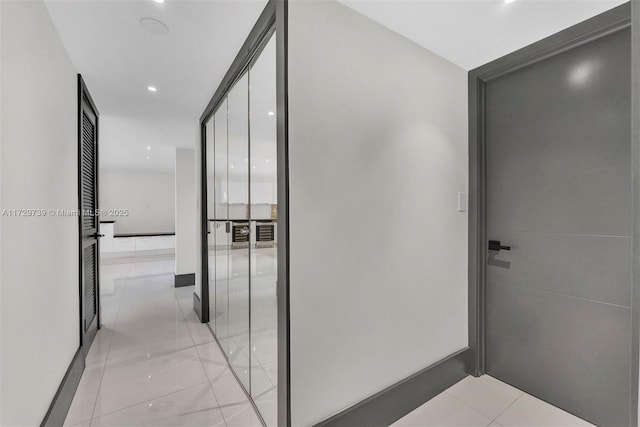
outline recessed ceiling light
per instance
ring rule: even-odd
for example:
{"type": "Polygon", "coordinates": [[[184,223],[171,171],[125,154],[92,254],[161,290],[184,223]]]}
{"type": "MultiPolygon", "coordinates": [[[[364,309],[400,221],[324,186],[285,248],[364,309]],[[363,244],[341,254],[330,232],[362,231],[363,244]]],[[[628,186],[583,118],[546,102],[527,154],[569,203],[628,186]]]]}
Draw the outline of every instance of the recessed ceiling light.
{"type": "Polygon", "coordinates": [[[153,92],[157,92],[157,88],[153,86],[149,86],[147,87],[148,91],[153,92]]]}
{"type": "Polygon", "coordinates": [[[165,35],[169,33],[169,29],[167,25],[161,21],[153,18],[148,17],[140,18],[140,24],[142,29],[153,34],[158,35],[165,35]]]}
{"type": "Polygon", "coordinates": [[[269,163],[271,161],[268,159],[266,159],[266,163],[269,163]]]}
{"type": "MultiPolygon", "coordinates": [[[[270,110],[267,114],[270,116],[274,116],[275,114],[275,112],[271,111],[270,110]]],[[[512,1],[514,0],[510,0],[512,1]]]]}
{"type": "Polygon", "coordinates": [[[253,166],[252,169],[255,169],[256,167],[257,166],[253,166]]]}
{"type": "Polygon", "coordinates": [[[151,157],[147,156],[146,159],[149,160],[150,158],[151,157]]]}
{"type": "Polygon", "coordinates": [[[234,167],[234,165],[231,165],[230,168],[233,169],[234,167]]]}
{"type": "Polygon", "coordinates": [[[151,150],[151,146],[147,146],[146,150],[147,148],[147,151],[149,151],[151,150]]]}
{"type": "Polygon", "coordinates": [[[164,3],[165,0],[153,0],[157,3],[164,3]]]}

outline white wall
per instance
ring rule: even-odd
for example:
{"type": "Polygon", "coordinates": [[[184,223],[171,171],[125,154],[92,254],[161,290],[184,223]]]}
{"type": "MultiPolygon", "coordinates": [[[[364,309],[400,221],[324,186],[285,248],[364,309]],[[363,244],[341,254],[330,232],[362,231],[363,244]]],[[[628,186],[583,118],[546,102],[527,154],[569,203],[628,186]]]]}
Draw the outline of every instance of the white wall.
{"type": "Polygon", "coordinates": [[[129,209],[129,216],[106,216],[100,219],[115,219],[115,233],[142,232],[171,232],[175,230],[175,174],[155,171],[141,170],[113,169],[101,168],[99,179],[99,196],[101,209],[129,209]]]}
{"type": "Polygon", "coordinates": [[[199,116],[194,114],[188,121],[183,116],[169,117],[160,116],[154,108],[158,106],[157,101],[151,103],[146,110],[137,115],[115,115],[113,111],[122,111],[113,105],[111,111],[101,114],[100,166],[109,169],[150,170],[171,173],[175,166],[175,148],[192,148],[199,137],[198,126],[193,126],[194,118],[199,116]]]}
{"type": "MultiPolygon", "coordinates": [[[[223,178],[216,177],[215,183],[218,185],[218,190],[216,195],[220,202],[227,202],[231,204],[246,204],[246,201],[249,200],[249,188],[247,178],[243,180],[238,179],[229,181],[223,178]],[[223,199],[221,193],[228,194],[228,198],[223,199]],[[226,190],[222,191],[223,187],[226,190]]],[[[275,177],[261,179],[252,177],[251,182],[251,200],[252,204],[273,204],[277,203],[277,190],[275,177]]]]}
{"type": "Polygon", "coordinates": [[[199,253],[197,243],[196,225],[198,218],[196,207],[195,180],[195,151],[191,149],[176,148],[175,175],[175,224],[176,240],[175,261],[176,265],[175,270],[175,275],[184,274],[190,274],[195,273],[196,264],[195,260],[199,253]]]}
{"type": "MultiPolygon", "coordinates": [[[[1,222],[2,288],[0,297],[1,315],[2,356],[0,378],[2,416],[0,426],[34,426],[40,424],[79,345],[78,254],[78,222],[76,217],[5,217],[1,222]]],[[[0,172],[2,208],[77,209],[77,95],[76,72],[41,1],[2,2],[1,45],[1,102],[5,107],[1,113],[1,157],[0,172]]]]}
{"type": "Polygon", "coordinates": [[[289,90],[290,234],[291,386],[292,426],[313,425],[467,346],[467,214],[457,212],[457,192],[467,192],[467,80],[465,71],[344,6],[332,1],[289,2],[289,90]]]}

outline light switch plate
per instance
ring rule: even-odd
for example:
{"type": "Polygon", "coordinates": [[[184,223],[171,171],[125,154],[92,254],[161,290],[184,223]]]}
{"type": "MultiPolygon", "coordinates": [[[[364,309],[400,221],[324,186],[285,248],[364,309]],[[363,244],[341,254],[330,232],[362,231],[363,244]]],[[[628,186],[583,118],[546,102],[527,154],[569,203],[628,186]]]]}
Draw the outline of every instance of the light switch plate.
{"type": "Polygon", "coordinates": [[[458,212],[467,212],[468,208],[468,200],[467,193],[465,192],[458,192],[458,212]]]}

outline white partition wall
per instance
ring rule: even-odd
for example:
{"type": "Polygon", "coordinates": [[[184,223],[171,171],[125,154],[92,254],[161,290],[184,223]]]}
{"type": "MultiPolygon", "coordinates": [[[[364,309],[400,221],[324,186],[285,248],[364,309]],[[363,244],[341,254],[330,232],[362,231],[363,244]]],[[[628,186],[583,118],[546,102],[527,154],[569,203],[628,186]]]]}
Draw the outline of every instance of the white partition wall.
{"type": "Polygon", "coordinates": [[[159,171],[139,169],[121,169],[101,168],[99,172],[100,198],[100,207],[107,212],[128,209],[128,215],[114,216],[104,215],[100,220],[116,220],[116,233],[140,233],[171,232],[175,230],[176,196],[176,177],[174,171],[159,171]]]}
{"type": "Polygon", "coordinates": [[[458,193],[467,193],[467,72],[333,0],[308,2],[289,2],[288,31],[290,307],[290,366],[291,426],[309,426],[324,420],[467,346],[467,213],[458,211],[458,193]]]}
{"type": "Polygon", "coordinates": [[[195,263],[197,256],[197,242],[196,225],[198,217],[196,207],[195,180],[195,151],[192,149],[176,148],[175,184],[175,275],[181,275],[194,274],[196,266],[195,263]]]}

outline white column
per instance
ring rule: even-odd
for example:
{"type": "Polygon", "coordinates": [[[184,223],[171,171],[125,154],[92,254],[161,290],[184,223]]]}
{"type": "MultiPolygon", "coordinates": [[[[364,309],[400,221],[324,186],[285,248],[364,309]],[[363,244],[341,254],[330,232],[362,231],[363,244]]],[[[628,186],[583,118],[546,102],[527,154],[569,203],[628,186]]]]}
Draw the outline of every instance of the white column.
{"type": "Polygon", "coordinates": [[[176,148],[175,185],[175,238],[176,242],[175,255],[175,276],[194,274],[196,270],[197,244],[196,224],[198,219],[196,206],[195,181],[195,151],[192,149],[176,148]]]}

